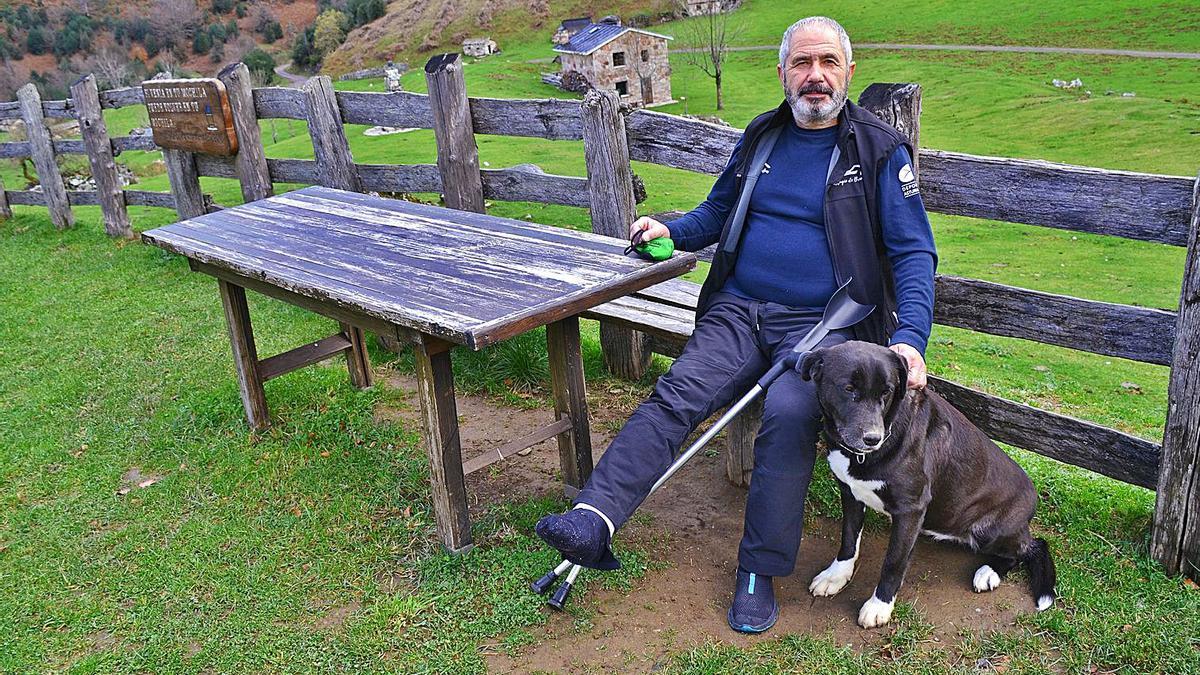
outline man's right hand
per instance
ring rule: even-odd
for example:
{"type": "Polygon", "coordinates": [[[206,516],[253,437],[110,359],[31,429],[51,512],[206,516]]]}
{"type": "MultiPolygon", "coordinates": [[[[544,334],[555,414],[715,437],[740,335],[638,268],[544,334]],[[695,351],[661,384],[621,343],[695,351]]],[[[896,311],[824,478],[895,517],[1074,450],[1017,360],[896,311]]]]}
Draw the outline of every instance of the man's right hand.
{"type": "Polygon", "coordinates": [[[630,225],[629,234],[631,241],[636,231],[643,231],[642,241],[648,241],[662,237],[670,238],[671,234],[666,225],[652,218],[643,216],[639,218],[630,225]]]}

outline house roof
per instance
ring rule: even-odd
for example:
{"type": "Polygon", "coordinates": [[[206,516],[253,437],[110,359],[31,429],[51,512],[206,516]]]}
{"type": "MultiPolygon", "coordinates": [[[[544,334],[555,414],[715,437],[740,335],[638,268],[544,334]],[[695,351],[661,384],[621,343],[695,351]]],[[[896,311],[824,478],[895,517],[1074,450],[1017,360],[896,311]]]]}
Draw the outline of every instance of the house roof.
{"type": "Polygon", "coordinates": [[[631,31],[669,40],[673,39],[671,37],[625,26],[610,24],[598,24],[592,23],[575,34],[564,44],[555,46],[554,50],[558,52],[587,55],[625,33],[631,31]]]}
{"type": "Polygon", "coordinates": [[[579,17],[564,20],[560,23],[559,30],[564,30],[571,31],[583,28],[592,23],[591,17],[579,17]]]}

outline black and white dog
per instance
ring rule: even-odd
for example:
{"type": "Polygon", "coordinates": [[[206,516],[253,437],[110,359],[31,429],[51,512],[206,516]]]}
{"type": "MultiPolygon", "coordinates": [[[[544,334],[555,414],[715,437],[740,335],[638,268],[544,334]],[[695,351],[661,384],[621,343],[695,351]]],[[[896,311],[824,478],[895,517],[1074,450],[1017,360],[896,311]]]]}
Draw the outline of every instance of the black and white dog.
{"type": "Polygon", "coordinates": [[[1055,598],[1055,567],[1045,540],[1032,537],[1029,527],[1038,500],[1033,484],[1023,470],[970,421],[932,390],[906,390],[907,364],[898,354],[878,345],[853,341],[807,354],[800,366],[801,377],[816,382],[829,452],[828,461],[839,482],[843,512],[842,543],[836,560],[812,580],[809,589],[814,596],[833,596],[843,589],[854,574],[866,505],[890,517],[892,528],[881,575],[872,597],[861,608],[857,622],[866,629],[887,624],[919,533],[941,540],[959,542],[984,555],[986,562],[973,575],[975,592],[995,590],[1003,576],[1020,562],[1028,567],[1037,610],[1049,609],[1055,598]]]}

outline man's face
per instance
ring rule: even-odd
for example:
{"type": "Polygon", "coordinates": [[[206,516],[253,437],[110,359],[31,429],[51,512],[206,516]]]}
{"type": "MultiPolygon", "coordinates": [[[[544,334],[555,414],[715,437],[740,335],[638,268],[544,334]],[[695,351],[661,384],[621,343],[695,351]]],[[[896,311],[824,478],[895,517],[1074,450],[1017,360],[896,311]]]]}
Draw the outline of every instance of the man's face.
{"type": "Polygon", "coordinates": [[[838,37],[834,31],[822,27],[795,32],[791,38],[789,55],[786,64],[778,66],[779,77],[789,104],[798,125],[803,127],[818,128],[832,126],[846,101],[850,80],[855,68],[854,62],[847,62],[838,37]]]}

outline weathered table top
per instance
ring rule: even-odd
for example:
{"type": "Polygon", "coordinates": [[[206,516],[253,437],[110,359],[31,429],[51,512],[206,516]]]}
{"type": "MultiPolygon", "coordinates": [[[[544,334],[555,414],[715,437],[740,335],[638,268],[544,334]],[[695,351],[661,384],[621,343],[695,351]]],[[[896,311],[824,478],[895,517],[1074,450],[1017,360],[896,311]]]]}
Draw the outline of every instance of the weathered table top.
{"type": "Polygon", "coordinates": [[[392,323],[477,349],[676,276],[696,266],[695,254],[679,253],[667,261],[651,263],[623,255],[624,242],[595,234],[315,186],[195,217],[143,233],[143,240],[200,262],[392,323]]]}

